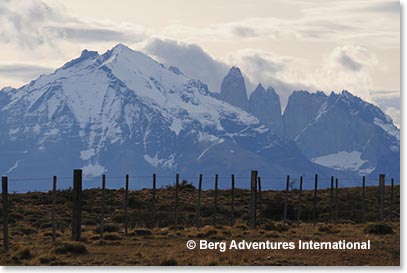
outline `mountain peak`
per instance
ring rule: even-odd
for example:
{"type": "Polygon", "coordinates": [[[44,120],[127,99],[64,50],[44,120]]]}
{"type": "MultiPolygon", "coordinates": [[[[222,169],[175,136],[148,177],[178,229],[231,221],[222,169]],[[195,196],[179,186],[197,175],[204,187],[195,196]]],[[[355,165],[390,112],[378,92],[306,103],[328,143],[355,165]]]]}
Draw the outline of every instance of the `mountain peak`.
{"type": "Polygon", "coordinates": [[[255,90],[250,96],[249,100],[250,112],[255,116],[273,132],[279,135],[283,135],[284,130],[281,113],[281,106],[279,96],[275,93],[273,88],[268,88],[267,92],[261,83],[259,83],[255,90]]]}
{"type": "Polygon", "coordinates": [[[97,51],[90,51],[86,49],[84,49],[81,53],[80,59],[81,58],[97,58],[99,55],[97,51]]]}
{"type": "Polygon", "coordinates": [[[125,50],[128,51],[134,51],[127,46],[121,43],[119,43],[111,49],[113,50],[111,51],[120,52],[125,50]]]}
{"type": "Polygon", "coordinates": [[[243,78],[240,68],[239,68],[235,66],[233,66],[229,71],[228,75],[226,76],[232,76],[241,77],[243,78]]]}
{"type": "Polygon", "coordinates": [[[255,92],[260,92],[265,93],[265,91],[266,91],[261,83],[259,83],[254,91],[255,92]]]}
{"type": "Polygon", "coordinates": [[[267,88],[267,92],[273,94],[273,95],[277,95],[277,94],[274,88],[270,86],[270,87],[267,88]]]}
{"type": "Polygon", "coordinates": [[[224,78],[221,85],[220,98],[224,101],[228,102],[230,104],[240,108],[247,111],[249,108],[247,94],[246,90],[245,81],[239,68],[234,66],[233,65],[228,74],[224,78]]]}
{"type": "Polygon", "coordinates": [[[79,57],[68,62],[61,68],[64,69],[65,69],[73,66],[87,60],[93,60],[99,57],[99,53],[96,51],[90,51],[86,49],[84,49],[81,53],[80,57],[79,57]]]}

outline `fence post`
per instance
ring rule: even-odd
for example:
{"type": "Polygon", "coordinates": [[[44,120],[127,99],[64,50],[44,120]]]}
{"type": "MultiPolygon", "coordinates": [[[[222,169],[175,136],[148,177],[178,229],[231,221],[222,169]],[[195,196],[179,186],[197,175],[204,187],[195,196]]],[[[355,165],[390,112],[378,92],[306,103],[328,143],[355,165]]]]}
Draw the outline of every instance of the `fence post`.
{"type": "Polygon", "coordinates": [[[52,218],[52,241],[54,242],[56,239],[56,193],[57,177],[55,176],[53,176],[53,183],[52,200],[52,210],[51,214],[52,218]]]}
{"type": "Polygon", "coordinates": [[[105,194],[106,180],[106,176],[104,175],[102,175],[102,183],[101,200],[101,214],[100,231],[100,239],[103,239],[104,227],[104,223],[105,205],[105,194]]]}
{"type": "Polygon", "coordinates": [[[154,172],[153,177],[153,182],[152,199],[152,227],[154,230],[156,223],[156,175],[154,172]]]}
{"type": "Polygon", "coordinates": [[[124,216],[125,226],[125,237],[128,237],[128,198],[129,180],[129,175],[126,175],[125,188],[125,198],[124,202],[125,212],[124,216]]]}
{"type": "Polygon", "coordinates": [[[261,181],[261,177],[258,177],[258,185],[259,197],[259,201],[260,217],[260,224],[263,224],[264,223],[263,206],[262,192],[261,181]]]}
{"type": "Polygon", "coordinates": [[[250,215],[250,228],[252,229],[256,229],[257,222],[256,217],[256,195],[257,195],[256,191],[257,187],[256,188],[257,183],[257,179],[258,171],[254,170],[252,171],[251,172],[251,196],[250,215]]]}
{"type": "Polygon", "coordinates": [[[394,178],[391,178],[391,188],[390,205],[390,218],[391,222],[393,220],[393,216],[394,202],[394,178]]]}
{"type": "Polygon", "coordinates": [[[179,184],[179,174],[176,174],[175,194],[174,214],[174,218],[175,228],[176,230],[178,226],[178,202],[179,184]]]}
{"type": "Polygon", "coordinates": [[[3,248],[5,252],[9,251],[9,246],[8,227],[9,220],[8,217],[8,177],[3,175],[2,180],[2,198],[3,212],[2,210],[3,218],[3,248]]]}
{"type": "Polygon", "coordinates": [[[331,176],[330,194],[330,222],[333,222],[333,206],[334,190],[334,178],[335,177],[331,176]]]}
{"type": "Polygon", "coordinates": [[[298,205],[297,218],[297,227],[299,224],[301,215],[302,203],[302,193],[303,181],[303,177],[301,176],[300,178],[299,193],[298,205]]]}
{"type": "Polygon", "coordinates": [[[217,207],[218,191],[218,174],[215,175],[215,179],[214,196],[213,213],[213,226],[216,226],[217,222],[217,207]]]}
{"type": "Polygon", "coordinates": [[[338,188],[339,182],[337,177],[335,180],[335,185],[336,183],[335,188],[335,223],[339,222],[338,221],[339,208],[338,193],[338,188]]]}
{"type": "Polygon", "coordinates": [[[235,223],[235,176],[236,175],[232,174],[232,193],[231,191],[232,197],[232,202],[230,206],[231,206],[231,213],[230,218],[231,216],[230,224],[232,227],[235,223]]]}
{"type": "Polygon", "coordinates": [[[199,177],[198,195],[198,199],[197,214],[197,220],[196,222],[197,228],[200,228],[201,224],[200,223],[200,216],[201,202],[201,198],[202,184],[203,176],[201,173],[199,177]]]}
{"type": "Polygon", "coordinates": [[[362,178],[362,223],[365,223],[366,222],[365,215],[366,211],[365,202],[365,192],[366,182],[366,178],[364,175],[362,178]]]}
{"type": "Polygon", "coordinates": [[[316,213],[317,207],[317,199],[318,183],[318,174],[315,174],[314,189],[313,207],[313,225],[317,224],[316,223],[316,215],[317,211],[316,213]]]}
{"type": "Polygon", "coordinates": [[[233,226],[235,222],[234,219],[234,209],[235,193],[235,177],[232,173],[231,180],[231,226],[233,226]]]}
{"type": "Polygon", "coordinates": [[[379,221],[383,221],[384,219],[384,203],[385,185],[385,176],[384,174],[380,174],[379,177],[379,221]]]}
{"type": "Polygon", "coordinates": [[[74,170],[73,185],[73,203],[72,224],[72,240],[75,241],[79,241],[81,237],[81,210],[82,188],[82,170],[80,169],[76,169],[74,170]]]}
{"type": "Polygon", "coordinates": [[[284,209],[283,222],[285,225],[287,218],[288,201],[289,182],[290,178],[290,176],[287,176],[286,181],[285,199],[284,202],[284,209]]]}

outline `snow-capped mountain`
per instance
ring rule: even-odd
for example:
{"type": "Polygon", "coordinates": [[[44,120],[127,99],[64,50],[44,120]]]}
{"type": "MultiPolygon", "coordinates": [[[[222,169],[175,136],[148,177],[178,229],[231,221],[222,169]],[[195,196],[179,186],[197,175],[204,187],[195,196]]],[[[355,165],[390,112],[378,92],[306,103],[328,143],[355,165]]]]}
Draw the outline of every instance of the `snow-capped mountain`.
{"type": "MultiPolygon", "coordinates": [[[[0,93],[0,149],[4,156],[0,157],[1,172],[12,177],[49,177],[53,175],[70,176],[73,168],[83,168],[85,176],[98,176],[104,173],[115,176],[121,176],[127,173],[143,176],[150,176],[154,173],[172,175],[178,172],[183,176],[197,176],[200,172],[212,176],[217,173],[221,176],[229,176],[232,172],[239,176],[248,176],[251,169],[258,169],[265,176],[279,176],[330,171],[309,161],[299,150],[294,142],[280,138],[272,132],[255,117],[239,108],[216,98],[201,81],[190,79],[175,67],[167,68],[140,52],[134,51],[123,45],[119,45],[101,55],[92,51],[83,51],[80,57],[69,62],[49,75],[45,75],[18,89],[4,88],[0,93]]],[[[140,185],[149,185],[151,180],[145,179],[140,185]]]]}
{"type": "MultiPolygon", "coordinates": [[[[127,174],[150,177],[154,173],[163,176],[174,176],[176,172],[191,182],[201,173],[209,180],[205,185],[210,188],[215,174],[226,178],[220,180],[220,186],[229,186],[231,173],[237,176],[237,186],[248,187],[250,170],[256,169],[264,177],[263,188],[283,188],[286,175],[305,177],[305,185],[311,185],[313,175],[317,173],[326,178],[320,185],[329,183],[328,177],[332,175],[355,177],[363,172],[367,174],[389,170],[399,152],[398,130],[380,109],[364,102],[348,93],[326,95],[322,93],[294,92],[282,117],[279,97],[272,88],[256,90],[250,98],[252,108],[248,99],[243,76],[238,68],[234,67],[224,79],[220,94],[212,93],[202,81],[187,77],[188,73],[172,66],[166,67],[146,55],[120,44],[105,53],[84,50],[80,57],[67,63],[50,75],[44,75],[19,89],[5,88],[0,91],[0,171],[11,178],[32,177],[71,176],[73,168],[82,168],[86,177],[94,177],[105,173],[109,176],[123,176],[127,174]],[[349,157],[359,158],[348,169],[341,163],[342,157],[347,165],[349,157]],[[325,163],[333,161],[341,166],[325,163]]],[[[151,185],[151,178],[140,179],[134,182],[139,187],[151,185]]],[[[23,189],[28,190],[39,187],[25,183],[23,189]]],[[[158,182],[162,184],[174,183],[173,178],[158,182]]],[[[70,185],[71,181],[61,182],[70,185]]]]}
{"type": "Polygon", "coordinates": [[[353,171],[360,174],[376,176],[380,173],[398,177],[400,172],[400,143],[399,130],[393,123],[390,117],[385,114],[375,105],[368,103],[346,91],[339,94],[332,93],[328,96],[321,92],[313,94],[305,91],[296,91],[290,97],[283,116],[286,128],[287,138],[294,140],[305,155],[313,162],[321,165],[339,170],[353,171]]]}

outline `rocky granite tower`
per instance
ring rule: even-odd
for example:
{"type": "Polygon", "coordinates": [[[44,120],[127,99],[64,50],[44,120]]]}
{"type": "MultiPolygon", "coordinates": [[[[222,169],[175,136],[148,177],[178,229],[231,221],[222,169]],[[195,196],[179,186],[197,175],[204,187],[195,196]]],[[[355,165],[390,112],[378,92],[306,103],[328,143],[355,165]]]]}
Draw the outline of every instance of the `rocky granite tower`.
{"type": "Polygon", "coordinates": [[[284,130],[281,109],[280,99],[274,88],[270,87],[266,90],[264,88],[260,83],[255,90],[250,96],[249,103],[249,108],[250,112],[255,116],[265,125],[274,132],[280,136],[284,134],[284,130]]]}
{"type": "Polygon", "coordinates": [[[235,67],[232,67],[229,72],[225,77],[221,85],[221,89],[219,98],[224,101],[232,105],[240,108],[246,111],[250,110],[249,109],[249,104],[245,85],[245,81],[239,68],[235,67]]]}

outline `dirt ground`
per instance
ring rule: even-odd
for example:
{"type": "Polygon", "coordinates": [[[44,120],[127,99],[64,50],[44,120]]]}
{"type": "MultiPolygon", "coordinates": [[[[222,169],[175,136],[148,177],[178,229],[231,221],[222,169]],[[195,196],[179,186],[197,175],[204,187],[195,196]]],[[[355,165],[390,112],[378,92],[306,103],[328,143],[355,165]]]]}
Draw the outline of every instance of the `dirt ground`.
{"type": "Polygon", "coordinates": [[[72,244],[69,240],[70,232],[60,233],[55,244],[51,241],[49,232],[21,236],[17,235],[12,238],[9,253],[1,252],[0,263],[4,265],[169,265],[198,265],[202,266],[215,265],[275,265],[305,266],[322,265],[328,266],[369,265],[387,265],[398,266],[400,262],[400,245],[399,226],[398,222],[390,224],[394,233],[387,235],[374,235],[366,234],[362,231],[366,225],[360,224],[318,224],[314,226],[310,224],[292,225],[285,228],[281,223],[275,224],[275,230],[258,229],[249,231],[245,225],[237,223],[235,227],[221,226],[214,228],[210,226],[206,226],[200,229],[192,228],[180,230],[173,230],[169,228],[157,228],[152,231],[147,229],[135,229],[130,231],[129,237],[125,238],[121,232],[106,233],[103,240],[94,232],[84,232],[82,242],[72,244]],[[292,241],[297,242],[298,240],[331,241],[345,240],[350,241],[371,241],[371,250],[227,250],[223,252],[216,250],[189,250],[186,246],[187,240],[193,240],[197,242],[201,240],[230,242],[231,240],[242,241],[292,241]]]}

